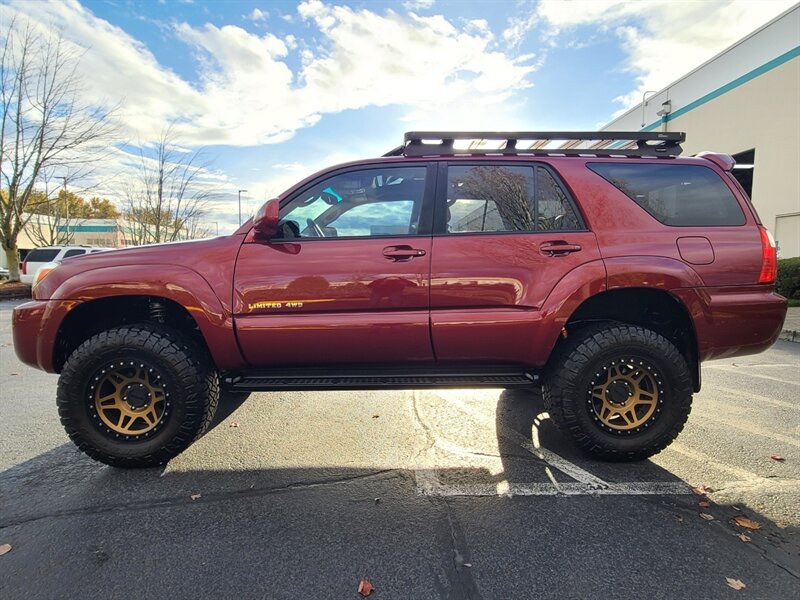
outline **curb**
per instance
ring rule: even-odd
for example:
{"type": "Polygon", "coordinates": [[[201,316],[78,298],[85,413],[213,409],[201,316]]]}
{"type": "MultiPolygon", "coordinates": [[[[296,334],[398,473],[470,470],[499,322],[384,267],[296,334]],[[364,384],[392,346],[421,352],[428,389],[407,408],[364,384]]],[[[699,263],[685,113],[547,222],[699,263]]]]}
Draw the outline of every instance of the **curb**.
{"type": "Polygon", "coordinates": [[[799,331],[783,329],[778,339],[786,341],[800,343],[800,333],[799,331]]]}

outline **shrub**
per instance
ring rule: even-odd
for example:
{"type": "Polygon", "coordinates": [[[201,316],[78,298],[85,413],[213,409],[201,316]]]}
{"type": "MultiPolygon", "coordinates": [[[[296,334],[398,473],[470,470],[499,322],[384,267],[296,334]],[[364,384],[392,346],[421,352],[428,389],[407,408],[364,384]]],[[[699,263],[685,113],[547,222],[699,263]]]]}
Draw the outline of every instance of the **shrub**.
{"type": "Polygon", "coordinates": [[[800,300],[800,257],[781,259],[778,262],[778,272],[776,284],[776,291],[787,298],[800,300]]]}

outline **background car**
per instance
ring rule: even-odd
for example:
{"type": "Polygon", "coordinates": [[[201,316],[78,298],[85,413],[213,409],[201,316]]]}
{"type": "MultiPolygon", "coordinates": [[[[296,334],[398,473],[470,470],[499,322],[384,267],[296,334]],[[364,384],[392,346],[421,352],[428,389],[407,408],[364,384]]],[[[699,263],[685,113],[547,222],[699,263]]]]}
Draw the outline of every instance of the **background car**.
{"type": "Polygon", "coordinates": [[[63,261],[63,259],[111,249],[107,248],[87,246],[51,246],[37,248],[30,251],[23,262],[20,280],[24,283],[33,284],[38,269],[46,263],[63,261]]]}

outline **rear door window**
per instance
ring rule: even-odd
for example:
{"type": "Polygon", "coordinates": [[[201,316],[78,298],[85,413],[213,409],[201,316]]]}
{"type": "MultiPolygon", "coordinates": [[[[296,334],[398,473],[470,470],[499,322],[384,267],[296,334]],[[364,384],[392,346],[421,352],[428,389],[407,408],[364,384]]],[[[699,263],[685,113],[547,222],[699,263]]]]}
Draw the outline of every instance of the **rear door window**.
{"type": "Polygon", "coordinates": [[[446,232],[452,234],[490,232],[530,232],[583,229],[583,225],[566,192],[549,170],[542,166],[482,165],[468,166],[450,164],[448,170],[445,222],[446,232]]]}
{"type": "Polygon", "coordinates": [[[82,249],[71,249],[66,252],[63,258],[67,258],[75,256],[82,255],[86,253],[86,251],[82,249]]]}
{"type": "Polygon", "coordinates": [[[59,249],[34,249],[27,254],[26,258],[26,262],[50,262],[54,260],[60,251],[59,249]]]}
{"type": "Polygon", "coordinates": [[[732,192],[713,170],[699,165],[635,164],[613,163],[590,163],[588,167],[624,193],[661,223],[672,226],[739,226],[745,224],[745,216],[732,192]]]}

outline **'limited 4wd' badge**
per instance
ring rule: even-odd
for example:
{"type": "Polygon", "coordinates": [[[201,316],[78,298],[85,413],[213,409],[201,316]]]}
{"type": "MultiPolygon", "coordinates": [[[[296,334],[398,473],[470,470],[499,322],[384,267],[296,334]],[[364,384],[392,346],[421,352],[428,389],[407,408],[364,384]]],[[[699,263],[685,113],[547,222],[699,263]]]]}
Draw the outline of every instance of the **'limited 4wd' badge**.
{"type": "Polygon", "coordinates": [[[301,301],[297,300],[269,301],[261,301],[248,304],[248,311],[263,309],[301,308],[306,304],[328,302],[334,301],[334,299],[313,299],[311,300],[305,300],[301,301]]]}

